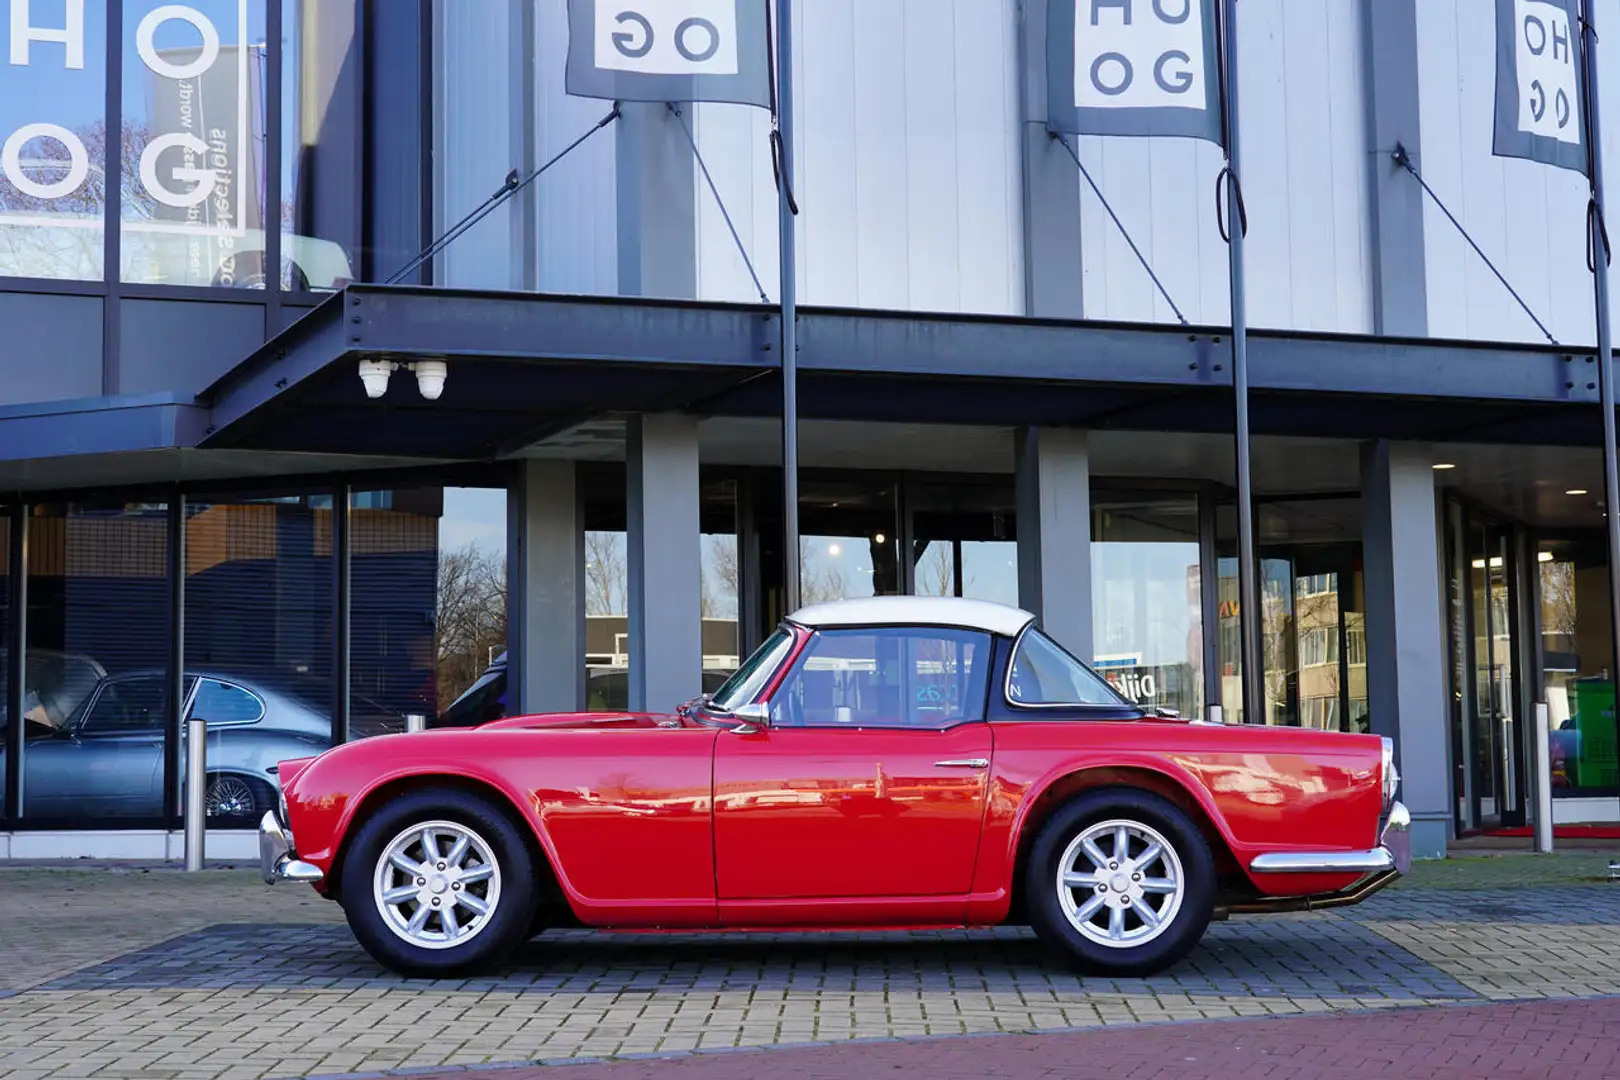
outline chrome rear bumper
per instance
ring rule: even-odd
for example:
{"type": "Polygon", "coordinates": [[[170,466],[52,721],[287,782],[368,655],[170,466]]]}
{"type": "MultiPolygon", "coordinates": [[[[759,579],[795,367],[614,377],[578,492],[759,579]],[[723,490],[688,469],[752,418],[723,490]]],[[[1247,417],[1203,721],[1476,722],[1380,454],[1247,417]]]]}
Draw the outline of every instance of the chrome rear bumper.
{"type": "Polygon", "coordinates": [[[1378,847],[1367,851],[1313,852],[1269,852],[1254,856],[1248,868],[1255,873],[1344,873],[1377,874],[1392,870],[1403,875],[1410,869],[1410,813],[1403,804],[1396,800],[1391,807],[1378,847]]]}
{"type": "Polygon", "coordinates": [[[297,859],[290,834],[284,829],[274,811],[268,811],[261,820],[259,831],[259,841],[261,872],[266,884],[273,884],[280,879],[313,884],[320,881],[324,875],[320,869],[312,864],[297,859]]]}

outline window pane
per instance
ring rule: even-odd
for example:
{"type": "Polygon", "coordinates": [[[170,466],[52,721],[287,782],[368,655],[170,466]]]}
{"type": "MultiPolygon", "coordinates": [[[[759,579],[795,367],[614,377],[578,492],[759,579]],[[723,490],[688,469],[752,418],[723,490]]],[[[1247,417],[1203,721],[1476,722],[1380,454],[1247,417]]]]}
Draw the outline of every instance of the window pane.
{"type": "MultiPolygon", "coordinates": [[[[11,659],[8,653],[4,628],[8,626],[11,597],[10,562],[10,521],[5,508],[0,506],[0,688],[9,679],[9,664],[11,659]]],[[[0,822],[7,819],[7,798],[6,759],[9,742],[9,691],[0,689],[0,822]]]]}
{"type": "Polygon", "coordinates": [[[30,521],[23,808],[24,817],[87,824],[118,818],[158,818],[166,811],[163,794],[166,718],[174,714],[167,700],[166,664],[169,615],[167,597],[168,516],[163,504],[58,504],[35,507],[30,521]]]}
{"type": "Polygon", "coordinates": [[[264,0],[190,0],[183,6],[162,0],[123,0],[123,87],[121,276],[126,283],[265,288],[265,77],[267,62],[264,0]]]}
{"type": "MultiPolygon", "coordinates": [[[[0,209],[0,275],[67,280],[102,280],[104,261],[105,166],[108,142],[106,123],[106,12],[103,3],[69,4],[64,0],[36,0],[25,9],[29,33],[24,43],[11,38],[8,63],[0,63],[0,209]],[[68,41],[48,40],[66,30],[68,41]],[[82,23],[69,17],[82,11],[82,23]]],[[[120,157],[129,158],[129,133],[127,126],[120,140],[120,157]]],[[[8,12],[20,10],[17,5],[6,5],[8,12]]]]}
{"type": "Polygon", "coordinates": [[[888,630],[822,631],[812,639],[794,668],[771,698],[772,725],[788,727],[836,726],[935,729],[983,719],[990,644],[989,635],[971,631],[896,628],[888,630]]]}
{"type": "Polygon", "coordinates": [[[408,714],[420,714],[435,726],[468,726],[505,716],[506,576],[506,493],[504,489],[431,487],[353,492],[351,511],[351,739],[404,730],[408,714]]]}
{"type": "MultiPolygon", "coordinates": [[[[355,0],[283,0],[282,147],[281,181],[282,285],[284,289],[323,291],[337,290],[356,276],[351,263],[359,219],[357,178],[361,171],[359,127],[359,68],[355,42],[355,0]]],[[[397,268],[387,267],[383,277],[397,268]]]]}
{"type": "Polygon", "coordinates": [[[739,664],[741,651],[739,607],[740,603],[739,556],[737,529],[737,483],[731,479],[705,484],[702,489],[700,510],[702,535],[701,584],[703,659],[703,691],[712,693],[739,664]]]}
{"type": "Polygon", "coordinates": [[[1091,557],[1093,576],[1093,619],[1096,667],[1121,694],[1138,705],[1171,708],[1186,716],[1199,716],[1203,708],[1203,625],[1201,599],[1201,575],[1197,498],[1133,498],[1103,495],[1094,503],[1091,557]]]}
{"type": "Polygon", "coordinates": [[[187,502],[185,659],[189,675],[205,679],[196,690],[190,715],[218,724],[239,717],[249,704],[239,697],[227,701],[225,683],[241,688],[265,702],[265,715],[252,724],[210,736],[207,806],[211,827],[250,828],[275,801],[273,778],[263,769],[283,758],[309,756],[331,745],[333,630],[332,516],[329,494],[254,499],[196,497],[187,502]]]}
{"type": "Polygon", "coordinates": [[[1617,765],[1613,682],[1608,670],[1612,662],[1612,632],[1608,617],[1608,573],[1601,538],[1541,542],[1538,554],[1543,692],[1549,711],[1551,769],[1554,797],[1613,796],[1620,788],[1620,770],[1617,765]]]}
{"type": "Polygon", "coordinates": [[[1070,655],[1039,631],[1030,630],[1023,635],[1013,658],[1009,690],[1012,704],[1030,706],[1055,705],[1096,705],[1119,706],[1125,703],[1106,681],[1070,655]]]}
{"type": "Polygon", "coordinates": [[[187,718],[204,720],[211,725],[224,725],[253,723],[264,715],[264,706],[253,693],[241,687],[205,678],[198,686],[187,718]]]}

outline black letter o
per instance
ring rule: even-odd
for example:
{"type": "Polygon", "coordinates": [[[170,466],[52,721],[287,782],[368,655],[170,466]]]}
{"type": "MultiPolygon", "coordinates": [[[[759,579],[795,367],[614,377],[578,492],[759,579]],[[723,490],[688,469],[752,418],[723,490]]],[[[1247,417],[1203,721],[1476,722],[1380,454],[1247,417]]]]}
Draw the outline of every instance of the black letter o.
{"type": "Polygon", "coordinates": [[[675,38],[676,48],[685,59],[695,64],[711,59],[718,51],[720,46],[720,35],[715,25],[707,19],[692,17],[681,22],[676,29],[675,38]],[[688,31],[700,27],[709,35],[707,48],[699,53],[688,49],[685,39],[688,31]]]}

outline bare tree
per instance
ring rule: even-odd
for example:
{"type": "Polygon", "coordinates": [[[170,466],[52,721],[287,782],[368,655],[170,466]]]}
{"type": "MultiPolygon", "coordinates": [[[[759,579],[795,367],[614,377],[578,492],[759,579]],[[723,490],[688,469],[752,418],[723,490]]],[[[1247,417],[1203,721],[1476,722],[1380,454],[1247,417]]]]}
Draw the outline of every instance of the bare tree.
{"type": "Polygon", "coordinates": [[[585,538],[586,576],[586,612],[588,616],[623,615],[627,610],[627,563],[624,534],[601,532],[587,532],[585,538]]]}
{"type": "Polygon", "coordinates": [[[491,651],[505,644],[507,633],[507,597],[505,561],[500,554],[474,544],[440,553],[438,568],[435,654],[437,667],[438,709],[442,711],[475,681],[489,663],[491,651]]]}
{"type": "Polygon", "coordinates": [[[702,612],[704,618],[731,618],[736,616],[739,593],[739,574],[737,540],[734,536],[707,536],[708,559],[701,564],[702,612]]]}
{"type": "Polygon", "coordinates": [[[842,571],[836,564],[821,566],[813,548],[808,542],[800,540],[801,564],[801,599],[804,604],[822,603],[844,598],[848,595],[846,581],[842,571]]]}
{"type": "Polygon", "coordinates": [[[955,563],[953,545],[947,541],[935,541],[929,545],[917,569],[916,586],[917,595],[949,597],[955,595],[955,563]]]}

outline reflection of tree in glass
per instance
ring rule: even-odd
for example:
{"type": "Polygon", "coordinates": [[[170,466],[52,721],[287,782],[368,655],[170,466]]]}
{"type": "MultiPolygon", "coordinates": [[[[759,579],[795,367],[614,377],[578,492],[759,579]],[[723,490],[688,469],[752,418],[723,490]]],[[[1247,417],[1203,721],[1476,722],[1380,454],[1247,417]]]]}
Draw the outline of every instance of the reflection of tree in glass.
{"type": "Polygon", "coordinates": [[[736,537],[728,535],[705,536],[708,557],[701,564],[701,584],[702,614],[705,619],[736,618],[737,612],[739,574],[736,537]]]}
{"type": "MultiPolygon", "coordinates": [[[[923,596],[951,597],[955,592],[955,569],[952,545],[947,542],[937,541],[929,544],[925,553],[916,570],[916,594],[923,596]]],[[[967,584],[964,580],[964,592],[967,584]]]]}
{"type": "Polygon", "coordinates": [[[624,535],[619,533],[587,532],[585,538],[586,580],[586,615],[591,616],[625,615],[627,611],[627,561],[624,535]]]}
{"type": "Polygon", "coordinates": [[[1576,606],[1574,564],[1565,560],[1541,563],[1542,626],[1544,635],[1565,635],[1574,637],[1576,625],[1576,606]]]}
{"type": "Polygon", "coordinates": [[[438,705],[441,712],[476,680],[492,659],[490,653],[506,643],[506,570],[503,555],[471,543],[465,547],[440,552],[437,589],[436,648],[438,705]]]}
{"type": "MultiPolygon", "coordinates": [[[[20,191],[0,172],[0,213],[39,218],[41,225],[64,219],[88,219],[96,222],[98,227],[45,229],[28,226],[0,226],[0,258],[22,274],[47,278],[73,278],[96,272],[101,264],[103,230],[99,226],[107,200],[106,177],[108,141],[106,123],[99,121],[73,129],[85,149],[90,169],[83,183],[75,190],[58,198],[44,199],[20,191]]],[[[148,218],[155,203],[144,190],[139,179],[139,158],[151,134],[144,125],[126,121],[121,127],[118,151],[121,204],[125,216],[148,218]]],[[[51,184],[66,178],[70,160],[68,148],[56,140],[35,138],[21,148],[23,173],[38,183],[51,184]]]]}
{"type": "Polygon", "coordinates": [[[842,599],[847,596],[847,584],[841,569],[836,563],[822,565],[811,542],[801,538],[800,545],[801,577],[801,602],[806,605],[842,599]]]}

